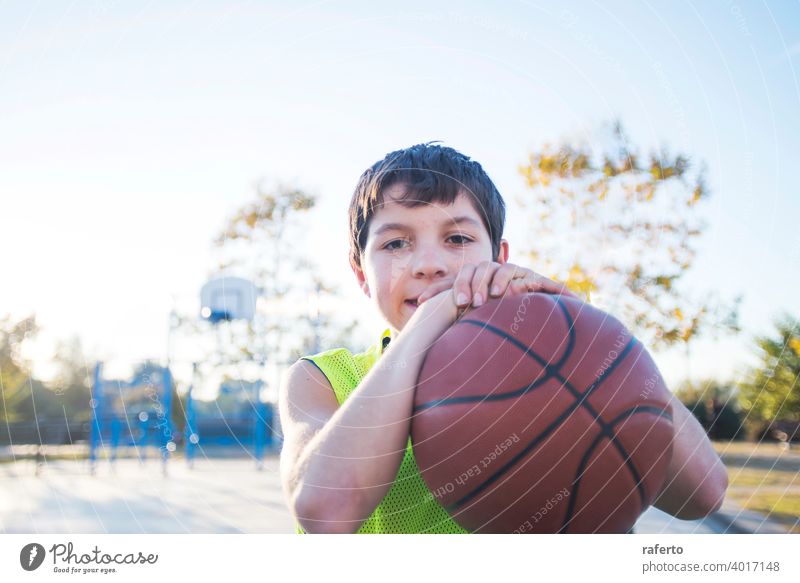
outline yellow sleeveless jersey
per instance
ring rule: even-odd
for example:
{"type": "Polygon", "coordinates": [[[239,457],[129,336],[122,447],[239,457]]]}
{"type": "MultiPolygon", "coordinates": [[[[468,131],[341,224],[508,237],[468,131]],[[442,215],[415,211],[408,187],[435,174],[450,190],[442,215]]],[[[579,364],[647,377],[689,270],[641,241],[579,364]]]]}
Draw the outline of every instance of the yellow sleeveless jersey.
{"type": "MultiPolygon", "coordinates": [[[[452,520],[424,483],[413,455],[411,440],[409,437],[406,451],[393,485],[375,510],[362,525],[357,532],[361,534],[390,533],[436,533],[463,534],[468,532],[452,520]]],[[[354,354],[344,348],[333,349],[311,356],[301,357],[314,363],[328,379],[340,405],[345,401],[381,356],[390,339],[390,330],[386,329],[377,343],[364,352],[354,354]]],[[[305,533],[298,523],[297,533],[305,533]]]]}

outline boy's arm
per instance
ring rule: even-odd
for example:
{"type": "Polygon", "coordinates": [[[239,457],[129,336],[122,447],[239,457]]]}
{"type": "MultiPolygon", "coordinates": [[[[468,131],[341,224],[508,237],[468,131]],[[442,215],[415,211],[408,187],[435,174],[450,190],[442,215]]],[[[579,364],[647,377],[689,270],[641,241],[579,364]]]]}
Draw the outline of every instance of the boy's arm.
{"type": "Polygon", "coordinates": [[[702,427],[687,408],[673,395],[671,401],[673,416],[674,434],[672,456],[668,466],[665,482],[654,504],[658,508],[680,519],[689,520],[701,518],[719,509],[723,501],[728,483],[727,472],[719,457],[714,450],[702,427]]]}
{"type": "Polygon", "coordinates": [[[285,378],[281,390],[281,419],[284,426],[284,445],[281,457],[281,478],[290,508],[306,532],[355,533],[388,492],[396,476],[407,447],[417,374],[427,349],[456,318],[457,309],[451,292],[437,296],[418,308],[402,332],[388,347],[381,358],[342,405],[338,406],[328,380],[308,362],[295,363],[285,378]],[[396,366],[380,366],[388,362],[396,366]]]}
{"type": "Polygon", "coordinates": [[[302,361],[292,366],[281,386],[280,411],[284,434],[284,442],[281,457],[281,479],[290,508],[306,532],[355,532],[374,510],[392,486],[407,446],[417,376],[427,349],[455,320],[459,312],[455,297],[464,293],[469,304],[474,293],[483,293],[483,298],[489,297],[488,286],[497,283],[500,295],[506,292],[513,295],[534,291],[572,294],[561,285],[530,271],[508,264],[502,267],[489,261],[476,266],[465,264],[456,278],[445,278],[434,283],[418,298],[419,306],[400,334],[345,402],[339,407],[328,380],[312,364],[302,361]],[[386,362],[397,364],[403,362],[403,366],[379,366],[386,362]]]}

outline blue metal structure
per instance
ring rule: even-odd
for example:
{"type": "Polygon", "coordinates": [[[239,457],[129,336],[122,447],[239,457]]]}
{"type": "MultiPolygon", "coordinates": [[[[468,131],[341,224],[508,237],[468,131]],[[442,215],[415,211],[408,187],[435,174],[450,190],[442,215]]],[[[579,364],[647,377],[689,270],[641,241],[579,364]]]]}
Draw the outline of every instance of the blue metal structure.
{"type": "Polygon", "coordinates": [[[147,446],[159,447],[164,465],[175,448],[173,424],[171,418],[173,379],[169,368],[147,365],[141,367],[130,381],[103,380],[103,363],[98,362],[95,368],[91,399],[92,417],[89,442],[89,456],[91,471],[95,471],[99,450],[110,448],[109,460],[115,461],[119,447],[135,447],[140,459],[146,459],[147,446]]]}
{"type": "Polygon", "coordinates": [[[252,383],[238,381],[231,383],[224,383],[220,388],[220,397],[233,396],[233,401],[229,398],[224,410],[220,408],[219,401],[198,403],[193,396],[193,386],[188,389],[186,404],[186,422],[185,437],[187,462],[191,468],[199,448],[221,446],[234,446],[241,450],[250,451],[260,469],[266,450],[274,445],[273,430],[274,411],[271,404],[261,401],[259,394],[264,382],[259,381],[252,383]]]}

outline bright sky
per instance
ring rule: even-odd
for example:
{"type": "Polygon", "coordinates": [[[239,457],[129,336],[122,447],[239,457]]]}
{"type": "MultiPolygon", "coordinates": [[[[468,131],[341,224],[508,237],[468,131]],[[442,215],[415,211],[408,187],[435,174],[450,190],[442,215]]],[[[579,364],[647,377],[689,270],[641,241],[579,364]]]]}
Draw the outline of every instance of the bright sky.
{"type": "MultiPolygon", "coordinates": [[[[668,382],[687,374],[733,376],[742,369],[754,334],[767,332],[782,309],[800,315],[800,195],[795,175],[800,154],[800,2],[639,2],[504,3],[410,2],[389,5],[366,2],[0,2],[0,244],[3,279],[0,288],[0,313],[18,317],[35,312],[44,331],[29,352],[39,376],[51,374],[47,364],[55,340],[80,335],[88,357],[128,362],[166,356],[167,317],[173,301],[194,300],[213,267],[209,243],[228,215],[250,198],[257,178],[291,180],[320,196],[308,242],[326,278],[340,286],[353,317],[363,322],[353,344],[370,342],[383,328],[355,283],[347,263],[347,203],[360,172],[390,150],[437,138],[480,161],[509,202],[525,190],[516,169],[533,147],[587,131],[616,116],[622,119],[634,143],[682,150],[707,163],[713,197],[707,206],[709,229],[691,281],[701,289],[717,290],[725,297],[744,294],[741,316],[746,331],[733,340],[698,342],[688,365],[682,353],[656,357],[668,382]]],[[[513,263],[524,224],[511,212],[508,233],[513,263]]]]}

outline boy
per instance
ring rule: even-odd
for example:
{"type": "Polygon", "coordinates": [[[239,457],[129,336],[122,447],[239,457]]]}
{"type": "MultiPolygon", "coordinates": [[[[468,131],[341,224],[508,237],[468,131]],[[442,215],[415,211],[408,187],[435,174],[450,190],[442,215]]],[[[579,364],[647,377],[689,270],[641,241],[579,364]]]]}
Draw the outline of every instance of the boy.
{"type": "MultiPolygon", "coordinates": [[[[361,175],[350,205],[351,265],[362,290],[376,305],[390,326],[375,345],[359,355],[342,348],[302,358],[287,371],[281,387],[280,410],[284,441],[280,464],[283,488],[290,507],[299,523],[298,531],[312,533],[465,533],[427,490],[415,462],[409,436],[415,381],[426,350],[464,311],[480,306],[491,297],[537,292],[572,295],[564,286],[508,261],[509,245],[502,237],[505,215],[504,199],[478,163],[450,148],[422,143],[387,155],[361,175]]],[[[727,474],[700,426],[678,400],[673,398],[674,452],[656,506],[682,519],[695,519],[719,509],[727,486],[727,474]]]]}

